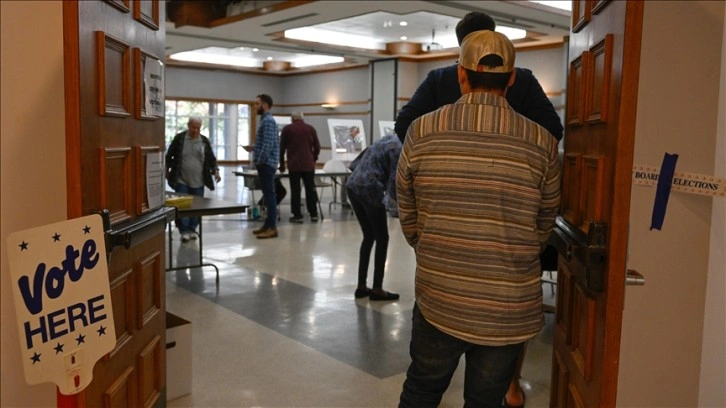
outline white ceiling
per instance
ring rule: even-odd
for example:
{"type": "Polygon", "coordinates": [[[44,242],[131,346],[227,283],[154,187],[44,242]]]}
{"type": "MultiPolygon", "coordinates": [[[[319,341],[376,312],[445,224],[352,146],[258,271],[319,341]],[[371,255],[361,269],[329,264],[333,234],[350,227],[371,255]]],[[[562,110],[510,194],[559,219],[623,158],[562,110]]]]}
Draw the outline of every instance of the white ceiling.
{"type": "MultiPolygon", "coordinates": [[[[174,23],[166,21],[166,58],[175,53],[211,47],[223,47],[231,53],[254,60],[260,70],[268,56],[277,61],[291,61],[303,55],[321,54],[345,57],[345,61],[334,66],[364,64],[371,60],[400,56],[422,59],[457,53],[454,29],[460,18],[471,11],[485,12],[494,18],[498,25],[525,29],[529,32],[526,39],[514,41],[517,47],[530,47],[562,42],[569,33],[570,16],[568,12],[526,1],[344,1],[325,0],[305,3],[301,5],[230,22],[234,17],[215,22],[228,22],[212,28],[189,26],[176,27],[174,23]],[[316,27],[339,33],[330,38],[338,38],[351,34],[367,37],[379,43],[379,49],[368,49],[299,41],[282,38],[283,31],[303,27],[316,27]],[[385,51],[385,43],[401,42],[401,36],[408,36],[406,41],[426,45],[432,43],[432,31],[435,31],[434,42],[453,48],[415,54],[392,54],[385,51]],[[407,26],[401,26],[399,21],[407,21],[407,26]]],[[[237,4],[245,3],[244,12],[286,2],[274,1],[248,1],[237,4]]]]}

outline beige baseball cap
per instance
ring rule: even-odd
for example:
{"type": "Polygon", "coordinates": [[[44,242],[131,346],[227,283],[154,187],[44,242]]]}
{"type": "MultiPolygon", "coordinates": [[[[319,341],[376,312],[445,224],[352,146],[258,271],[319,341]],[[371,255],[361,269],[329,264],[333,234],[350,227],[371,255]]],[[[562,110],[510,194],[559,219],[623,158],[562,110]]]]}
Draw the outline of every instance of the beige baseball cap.
{"type": "Polygon", "coordinates": [[[485,30],[473,32],[467,35],[463,40],[460,47],[459,65],[466,69],[477,72],[500,73],[508,73],[514,71],[515,51],[512,42],[504,35],[495,31],[485,30]],[[479,65],[480,59],[491,54],[501,57],[503,61],[503,65],[494,67],[479,65]]]}

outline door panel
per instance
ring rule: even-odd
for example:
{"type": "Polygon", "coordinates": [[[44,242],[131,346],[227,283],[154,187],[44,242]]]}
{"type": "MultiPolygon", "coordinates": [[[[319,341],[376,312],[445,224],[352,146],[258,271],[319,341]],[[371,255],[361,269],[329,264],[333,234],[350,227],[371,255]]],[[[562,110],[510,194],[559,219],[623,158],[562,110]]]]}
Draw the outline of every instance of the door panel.
{"type": "Polygon", "coordinates": [[[165,8],[156,0],[110,0],[106,1],[64,1],[64,24],[67,130],[68,204],[69,218],[107,210],[106,231],[130,231],[122,234],[120,246],[109,248],[109,278],[117,339],[116,347],[94,366],[93,380],[87,389],[69,401],[59,396],[68,405],[141,407],[163,405],[165,401],[165,341],[164,232],[159,223],[149,222],[147,216],[153,216],[146,195],[146,159],[149,154],[164,151],[164,119],[144,113],[143,63],[155,55],[164,55],[165,33],[158,21],[164,21],[165,8]],[[153,225],[138,234],[143,225],[153,225]]]}
{"type": "Polygon", "coordinates": [[[566,127],[564,149],[561,216],[557,220],[552,242],[559,252],[557,314],[554,330],[551,407],[610,407],[615,405],[625,276],[625,262],[629,203],[632,162],[642,13],[642,2],[580,0],[573,2],[573,25],[569,45],[569,65],[566,127]]]}

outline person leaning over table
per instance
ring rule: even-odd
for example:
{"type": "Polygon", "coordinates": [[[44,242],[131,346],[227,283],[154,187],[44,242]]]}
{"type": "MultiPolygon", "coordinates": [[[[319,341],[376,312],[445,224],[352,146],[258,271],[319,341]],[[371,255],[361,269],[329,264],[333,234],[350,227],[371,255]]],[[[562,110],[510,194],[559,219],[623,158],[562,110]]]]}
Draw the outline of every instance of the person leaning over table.
{"type": "Polygon", "coordinates": [[[303,218],[301,211],[301,187],[300,183],[301,178],[305,188],[306,206],[309,213],[311,222],[318,222],[318,198],[315,185],[315,165],[321,149],[317,133],[314,127],[304,122],[303,112],[295,112],[291,114],[292,123],[282,129],[280,141],[280,171],[284,173],[286,169],[285,156],[287,152],[287,167],[289,171],[291,194],[291,209],[293,216],[289,221],[295,223],[303,223],[303,218]]]}
{"type": "Polygon", "coordinates": [[[352,172],[348,177],[345,185],[351,205],[361,228],[363,235],[359,253],[358,284],[354,294],[355,299],[367,297],[373,301],[391,301],[399,299],[399,294],[385,291],[382,287],[389,239],[387,219],[387,212],[397,213],[396,202],[396,169],[401,149],[401,143],[395,135],[386,135],[364,150],[350,165],[352,172]],[[371,251],[375,243],[373,286],[368,289],[367,280],[371,251]]]}
{"type": "MultiPolygon", "coordinates": [[[[214,181],[219,182],[221,179],[217,165],[217,160],[213,152],[208,138],[200,133],[202,122],[199,117],[190,117],[187,126],[187,130],[179,133],[174,137],[166,153],[165,159],[167,183],[177,192],[199,196],[203,196],[205,186],[211,190],[215,189],[214,181]]],[[[181,235],[182,242],[187,242],[197,238],[196,229],[200,221],[200,217],[187,217],[174,220],[181,235]]]]}
{"type": "Polygon", "coordinates": [[[560,201],[560,166],[556,139],[543,127],[515,112],[503,96],[516,77],[514,47],[507,37],[494,31],[482,30],[467,35],[462,41],[457,75],[463,96],[455,102],[418,118],[409,126],[397,169],[397,194],[401,229],[406,240],[414,248],[416,260],[415,290],[410,351],[411,359],[398,407],[437,407],[462,356],[466,357],[464,397],[466,407],[501,407],[516,369],[518,357],[527,340],[537,335],[544,323],[539,255],[553,228],[560,201]]]}
{"type": "MultiPolygon", "coordinates": [[[[457,63],[449,66],[432,70],[416,90],[410,101],[399,111],[394,127],[395,131],[403,143],[410,124],[417,118],[442,106],[456,102],[462,96],[458,80],[457,63]]],[[[505,97],[510,106],[517,112],[547,129],[558,141],[563,138],[563,129],[560,118],[536,78],[530,70],[522,68],[515,68],[516,76],[513,84],[507,89],[505,97]]],[[[461,19],[455,30],[459,45],[469,33],[481,30],[495,31],[496,23],[489,15],[479,12],[470,12],[461,19]]],[[[525,395],[519,383],[520,374],[526,347],[518,359],[518,368],[505,399],[505,405],[513,408],[524,406],[525,395]]],[[[557,251],[553,246],[547,246],[542,252],[540,259],[543,270],[557,270],[557,251]]]]}

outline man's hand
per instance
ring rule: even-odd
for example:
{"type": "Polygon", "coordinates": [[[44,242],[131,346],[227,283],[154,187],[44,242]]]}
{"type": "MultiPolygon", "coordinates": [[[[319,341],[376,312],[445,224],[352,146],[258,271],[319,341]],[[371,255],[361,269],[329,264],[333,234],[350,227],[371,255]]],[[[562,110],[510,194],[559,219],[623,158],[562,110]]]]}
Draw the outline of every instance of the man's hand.
{"type": "Polygon", "coordinates": [[[214,177],[217,183],[219,183],[221,181],[221,177],[219,171],[220,170],[216,170],[214,174],[214,177]]]}

